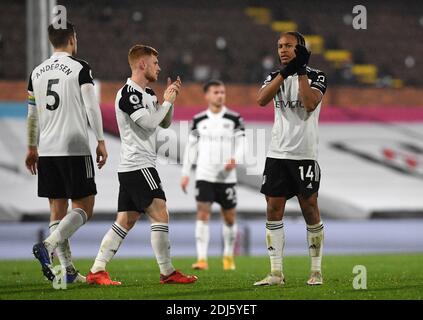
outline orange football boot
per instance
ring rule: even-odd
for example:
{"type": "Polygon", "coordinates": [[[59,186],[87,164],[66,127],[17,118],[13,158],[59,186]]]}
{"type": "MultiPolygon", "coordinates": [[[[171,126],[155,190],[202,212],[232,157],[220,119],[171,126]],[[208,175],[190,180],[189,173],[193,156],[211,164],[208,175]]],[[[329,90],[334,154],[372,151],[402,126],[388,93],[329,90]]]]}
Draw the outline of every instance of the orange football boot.
{"type": "Polygon", "coordinates": [[[196,263],[192,264],[192,268],[195,270],[208,270],[208,264],[207,260],[198,260],[196,263]]]}
{"type": "Polygon", "coordinates": [[[236,268],[234,258],[233,256],[224,256],[223,259],[223,269],[226,270],[235,270],[236,268]]]}
{"type": "Polygon", "coordinates": [[[180,272],[181,271],[175,270],[174,272],[167,276],[160,274],[160,283],[163,284],[188,284],[193,283],[197,281],[198,277],[194,275],[185,275],[180,272]]]}
{"type": "Polygon", "coordinates": [[[121,285],[121,282],[111,280],[108,272],[104,271],[100,271],[95,273],[89,272],[89,273],[86,278],[86,282],[90,284],[105,285],[121,285]]]}

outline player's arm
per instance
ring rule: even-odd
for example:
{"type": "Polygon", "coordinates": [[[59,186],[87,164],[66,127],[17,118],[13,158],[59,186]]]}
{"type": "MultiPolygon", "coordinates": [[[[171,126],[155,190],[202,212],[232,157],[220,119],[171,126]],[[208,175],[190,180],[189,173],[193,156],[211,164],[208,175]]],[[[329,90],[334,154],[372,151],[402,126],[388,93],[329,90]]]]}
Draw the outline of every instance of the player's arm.
{"type": "Polygon", "coordinates": [[[299,95],[302,106],[303,105],[307,112],[310,112],[314,111],[322,99],[323,95],[320,91],[315,89],[310,86],[309,81],[307,75],[302,75],[300,76],[299,77],[299,95]]]}
{"type": "Polygon", "coordinates": [[[39,125],[38,114],[35,102],[35,98],[33,94],[33,92],[28,91],[28,109],[27,120],[28,146],[32,148],[37,148],[39,137],[39,125]]]}
{"type": "MultiPolygon", "coordinates": [[[[171,107],[165,116],[163,120],[160,124],[160,127],[164,128],[168,128],[171,124],[173,116],[174,109],[173,106],[173,101],[171,107]]],[[[177,95],[179,92],[182,84],[179,75],[174,83],[171,83],[171,79],[169,77],[167,81],[168,87],[173,87],[175,91],[176,89],[177,95]]],[[[164,98],[165,100],[166,102],[166,98],[164,98]]]]}
{"type": "Polygon", "coordinates": [[[119,107],[123,112],[127,113],[132,120],[140,127],[147,129],[156,129],[160,125],[172,106],[172,104],[170,101],[166,101],[161,105],[156,110],[149,113],[143,104],[142,101],[143,98],[142,93],[138,92],[133,93],[123,92],[121,97],[119,100],[119,107]]]}
{"type": "Polygon", "coordinates": [[[95,94],[94,83],[92,75],[91,69],[88,64],[84,62],[81,70],[79,74],[79,84],[81,89],[81,93],[84,105],[85,106],[89,123],[94,132],[98,143],[96,150],[96,160],[98,168],[101,169],[105,164],[108,158],[108,154],[105,145],[101,112],[99,104],[95,94]]]}
{"type": "Polygon", "coordinates": [[[177,84],[175,83],[181,80],[178,80],[168,86],[164,93],[164,103],[158,107],[155,111],[149,113],[142,104],[142,93],[136,93],[138,99],[133,100],[123,96],[120,102],[119,101],[119,106],[124,112],[128,113],[132,120],[139,126],[143,128],[152,129],[156,129],[160,125],[166,128],[166,127],[170,126],[172,113],[173,104],[179,91],[180,87],[180,83],[177,84]],[[169,118],[166,122],[165,118],[170,113],[169,118]],[[164,119],[166,123],[163,123],[164,119]]]}
{"type": "Polygon", "coordinates": [[[101,112],[101,110],[95,94],[94,84],[86,83],[81,86],[81,92],[89,123],[95,134],[98,143],[96,150],[96,160],[99,170],[105,165],[108,155],[105,145],[101,112]]]}
{"type": "Polygon", "coordinates": [[[28,150],[25,162],[27,168],[33,175],[37,175],[38,150],[37,148],[39,139],[39,126],[38,113],[36,105],[35,98],[33,91],[31,78],[30,77],[28,88],[28,103],[27,126],[27,136],[28,150]]]}
{"type": "Polygon", "coordinates": [[[161,127],[165,129],[169,127],[171,125],[174,111],[173,104],[172,104],[168,112],[167,113],[164,118],[159,125],[161,127]]]}
{"type": "Polygon", "coordinates": [[[305,75],[299,75],[299,96],[302,104],[308,112],[314,111],[322,99],[325,93],[327,88],[327,84],[326,75],[322,72],[312,72],[309,76],[305,75]]]}
{"type": "Polygon", "coordinates": [[[265,81],[263,85],[259,91],[257,98],[257,103],[261,106],[266,106],[276,95],[279,90],[283,82],[288,76],[293,75],[296,71],[296,59],[294,58],[285,66],[277,72],[272,72],[265,81]]]}
{"type": "MultiPolygon", "coordinates": [[[[121,97],[119,100],[119,107],[123,112],[127,113],[132,120],[140,127],[148,129],[156,129],[159,125],[163,125],[165,127],[170,125],[170,120],[166,121],[165,119],[173,107],[173,104],[179,91],[180,84],[175,84],[178,80],[166,88],[164,95],[164,103],[155,110],[150,113],[145,107],[142,102],[143,97],[141,92],[137,92],[131,93],[127,92],[123,92],[121,97]],[[164,119],[166,123],[163,123],[164,119]]],[[[172,113],[169,116],[171,120],[172,113]]]]}
{"type": "Polygon", "coordinates": [[[321,72],[310,72],[310,80],[307,74],[307,66],[311,53],[306,47],[301,45],[297,45],[295,50],[296,54],[297,64],[297,70],[299,85],[299,97],[302,104],[308,113],[314,111],[321,101],[326,89],[326,76],[321,72]],[[311,83],[308,81],[311,80],[311,83]]]}
{"type": "Polygon", "coordinates": [[[238,163],[242,163],[244,157],[247,150],[247,141],[245,133],[245,127],[242,118],[239,118],[239,122],[238,127],[235,132],[235,154],[234,158],[237,164],[238,163]]]}
{"type": "Polygon", "coordinates": [[[232,158],[229,163],[226,164],[225,169],[225,170],[229,171],[235,168],[237,164],[238,164],[242,163],[246,152],[247,146],[247,140],[245,134],[245,128],[242,117],[239,117],[236,124],[235,128],[234,137],[234,154],[232,158]]]}
{"type": "MultiPolygon", "coordinates": [[[[261,106],[265,106],[274,98],[283,82],[283,77],[279,74],[275,74],[274,78],[269,79],[270,81],[264,83],[261,89],[259,90],[257,98],[257,103],[261,106]]],[[[273,75],[269,75],[270,78],[273,75]]]]}
{"type": "Polygon", "coordinates": [[[182,190],[186,193],[186,189],[188,185],[190,173],[192,166],[196,161],[198,154],[198,145],[199,135],[197,130],[195,127],[195,122],[194,120],[193,128],[189,135],[187,143],[185,147],[184,154],[182,169],[181,186],[182,190]]]}
{"type": "Polygon", "coordinates": [[[171,102],[165,101],[158,109],[157,111],[154,111],[150,114],[144,107],[133,115],[130,115],[132,120],[139,126],[143,128],[150,129],[155,129],[161,124],[165,117],[172,107],[171,102]]]}
{"type": "Polygon", "coordinates": [[[103,125],[102,122],[101,110],[97,99],[95,93],[94,85],[90,84],[83,84],[81,87],[81,92],[83,100],[84,105],[86,109],[87,115],[91,128],[92,128],[97,139],[97,141],[104,141],[103,125]]]}

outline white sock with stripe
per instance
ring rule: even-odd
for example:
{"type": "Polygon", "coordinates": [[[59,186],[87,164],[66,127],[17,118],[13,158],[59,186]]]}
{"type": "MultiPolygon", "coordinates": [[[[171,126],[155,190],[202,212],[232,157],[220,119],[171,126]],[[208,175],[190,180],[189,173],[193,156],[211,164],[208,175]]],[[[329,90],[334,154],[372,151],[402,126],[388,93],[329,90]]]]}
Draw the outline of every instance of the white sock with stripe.
{"type": "Polygon", "coordinates": [[[309,248],[309,253],[311,260],[311,271],[316,271],[321,272],[321,267],[322,253],[324,238],[324,226],[321,220],[318,224],[312,225],[307,225],[307,240],[309,248]]]}
{"type": "Polygon", "coordinates": [[[83,209],[79,208],[75,208],[68,212],[66,216],[61,220],[57,227],[44,241],[46,247],[50,254],[56,249],[58,245],[71,237],[87,220],[87,215],[83,209]]]}
{"type": "Polygon", "coordinates": [[[271,267],[271,275],[281,276],[283,272],[283,252],[285,241],[285,237],[283,225],[282,220],[278,221],[266,221],[266,241],[268,253],[270,259],[271,267]]]}
{"type": "Polygon", "coordinates": [[[197,259],[200,260],[207,260],[208,252],[208,248],[210,236],[209,231],[209,223],[201,220],[197,220],[196,222],[195,231],[196,246],[197,252],[197,259]]]}
{"type": "Polygon", "coordinates": [[[129,231],[121,226],[116,222],[115,222],[105,235],[101,243],[97,256],[93,265],[90,272],[94,273],[106,270],[106,264],[111,261],[114,256],[117,252],[122,242],[126,236],[129,231]]]}
{"type": "Polygon", "coordinates": [[[168,230],[168,223],[151,223],[151,244],[156,257],[157,262],[159,266],[161,274],[167,276],[176,271],[171,262],[170,251],[170,244],[168,230]]]}
{"type": "MultiPolygon", "coordinates": [[[[58,245],[55,251],[61,265],[64,268],[69,272],[74,272],[76,271],[72,261],[70,246],[69,241],[67,238],[64,242],[58,244],[58,245]]],[[[55,231],[61,220],[50,221],[49,228],[50,234],[55,231]]]]}
{"type": "Polygon", "coordinates": [[[223,238],[224,242],[224,251],[223,255],[231,257],[234,256],[235,242],[238,228],[236,223],[229,225],[225,223],[224,222],[222,229],[223,238]]]}

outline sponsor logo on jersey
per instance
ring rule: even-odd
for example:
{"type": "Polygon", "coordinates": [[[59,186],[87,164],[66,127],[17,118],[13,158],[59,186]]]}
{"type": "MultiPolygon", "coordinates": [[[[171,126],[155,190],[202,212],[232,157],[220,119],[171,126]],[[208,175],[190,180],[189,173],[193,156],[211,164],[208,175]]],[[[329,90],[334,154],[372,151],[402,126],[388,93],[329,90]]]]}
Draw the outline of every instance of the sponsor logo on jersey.
{"type": "Polygon", "coordinates": [[[275,101],[275,107],[277,108],[281,108],[283,107],[292,109],[297,108],[304,108],[304,106],[302,105],[300,100],[296,100],[292,101],[275,101]]]}

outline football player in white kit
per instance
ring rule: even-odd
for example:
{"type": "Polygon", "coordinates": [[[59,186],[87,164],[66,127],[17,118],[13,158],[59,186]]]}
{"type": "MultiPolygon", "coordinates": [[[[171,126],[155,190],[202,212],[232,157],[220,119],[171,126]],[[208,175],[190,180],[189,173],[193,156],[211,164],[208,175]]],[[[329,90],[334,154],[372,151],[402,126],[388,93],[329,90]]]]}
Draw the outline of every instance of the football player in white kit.
{"type": "Polygon", "coordinates": [[[285,241],[283,225],[283,218],[286,201],[292,197],[297,196],[307,227],[307,238],[311,263],[311,274],[307,284],[312,285],[319,285],[323,283],[321,267],[323,240],[323,224],[321,220],[317,201],[320,179],[320,168],[317,162],[318,144],[318,119],[320,111],[322,98],[326,90],[327,84],[325,73],[307,66],[311,52],[306,49],[304,37],[299,32],[287,32],[280,35],[278,42],[278,53],[281,64],[281,69],[270,74],[259,91],[257,101],[262,106],[266,106],[273,98],[275,118],[270,145],[266,160],[261,191],[266,196],[267,206],[266,241],[272,272],[261,281],[257,281],[254,285],[267,285],[284,284],[283,263],[283,252],[285,241]]]}
{"type": "Polygon", "coordinates": [[[110,285],[119,285],[120,282],[111,280],[106,268],[107,263],[111,261],[127,234],[132,228],[143,212],[149,217],[151,224],[151,243],[160,271],[160,284],[186,284],[193,283],[197,280],[196,276],[186,275],[175,269],[171,261],[168,223],[169,219],[165,196],[157,170],[155,169],[157,154],[156,150],[157,132],[158,127],[166,128],[170,126],[173,114],[173,105],[182,83],[179,78],[172,84],[168,78],[168,86],[164,93],[164,102],[160,105],[153,90],[146,86],[150,83],[157,81],[160,70],[158,59],[158,53],[154,48],[144,45],[135,45],[129,50],[128,59],[132,74],[125,84],[116,94],[115,107],[121,142],[121,151],[118,172],[119,183],[118,214],[115,222],[103,238],[97,257],[87,277],[87,282],[91,284],[110,285]]]}
{"type": "Polygon", "coordinates": [[[208,269],[207,254],[210,235],[209,228],[209,222],[212,203],[216,202],[220,205],[224,223],[222,228],[223,242],[223,270],[235,270],[234,251],[237,232],[236,215],[236,206],[237,202],[235,185],[237,181],[236,170],[236,165],[242,161],[245,151],[245,130],[242,117],[237,113],[229,109],[225,105],[226,94],[223,82],[216,80],[210,80],[203,88],[206,100],[208,104],[208,109],[194,116],[192,127],[185,150],[181,182],[181,186],[185,193],[188,185],[191,167],[196,161],[196,186],[197,218],[195,232],[197,255],[197,262],[193,264],[193,268],[200,270],[208,269]]]}
{"type": "Polygon", "coordinates": [[[34,244],[33,253],[41,264],[44,275],[52,281],[55,276],[52,267],[51,255],[55,250],[62,266],[66,270],[66,279],[67,283],[78,282],[85,282],[85,278],[77,272],[72,262],[70,248],[68,239],[92,216],[95,196],[97,192],[94,177],[94,168],[89,145],[87,117],[98,142],[96,152],[98,169],[102,168],[108,158],[104,142],[101,112],[95,93],[91,69],[87,62],[74,57],[77,51],[77,40],[74,26],[68,21],[65,29],[56,28],[51,24],[48,29],[49,39],[55,49],[53,55],[34,69],[31,74],[28,86],[29,99],[28,104],[28,153],[26,159],[26,165],[33,175],[38,174],[38,197],[49,197],[50,211],[50,236],[40,243],[34,244]],[[68,211],[68,199],[72,200],[72,208],[68,211]]]}

